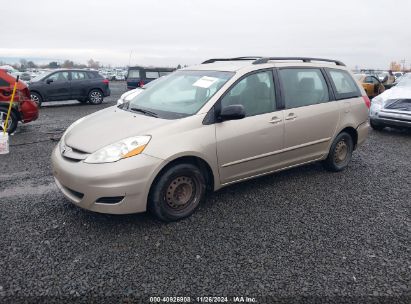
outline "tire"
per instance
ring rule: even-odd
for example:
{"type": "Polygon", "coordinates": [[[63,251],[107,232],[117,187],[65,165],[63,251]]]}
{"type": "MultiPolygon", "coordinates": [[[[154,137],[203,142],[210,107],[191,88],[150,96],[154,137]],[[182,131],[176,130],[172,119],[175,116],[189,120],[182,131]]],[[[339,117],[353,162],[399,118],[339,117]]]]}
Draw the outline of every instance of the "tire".
{"type": "Polygon", "coordinates": [[[206,192],[206,184],[205,179],[199,168],[189,163],[180,163],[169,168],[159,175],[151,188],[149,198],[149,210],[158,218],[163,221],[168,222],[180,220],[191,215],[203,200],[206,192]]]}
{"type": "Polygon", "coordinates": [[[43,99],[40,94],[39,94],[35,92],[30,92],[30,96],[32,100],[36,103],[39,108],[40,108],[43,101],[43,99]]]}
{"type": "MultiPolygon", "coordinates": [[[[11,111],[9,119],[7,128],[7,132],[10,134],[14,132],[17,128],[18,122],[18,120],[16,116],[13,111],[11,111]]],[[[0,109],[0,131],[3,132],[6,119],[8,110],[6,109],[0,109]]]]}
{"type": "Polygon", "coordinates": [[[97,105],[102,103],[104,97],[102,91],[98,89],[94,89],[90,91],[88,96],[88,100],[90,104],[97,105]]]}
{"type": "Polygon", "coordinates": [[[338,172],[344,170],[348,165],[351,160],[352,156],[353,148],[354,147],[353,142],[351,135],[345,132],[341,132],[334,140],[331,146],[329,153],[327,157],[323,162],[324,167],[329,171],[338,172]]]}
{"type": "Polygon", "coordinates": [[[385,127],[384,125],[378,124],[377,124],[371,120],[370,121],[370,125],[372,128],[373,129],[377,131],[380,131],[384,129],[385,127]]]}

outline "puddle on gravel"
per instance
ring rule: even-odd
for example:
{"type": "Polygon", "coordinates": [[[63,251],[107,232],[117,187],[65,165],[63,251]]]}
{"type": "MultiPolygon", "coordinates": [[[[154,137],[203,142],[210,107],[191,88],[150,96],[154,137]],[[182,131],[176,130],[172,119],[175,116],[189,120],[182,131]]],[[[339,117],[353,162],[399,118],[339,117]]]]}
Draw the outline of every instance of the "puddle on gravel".
{"type": "Polygon", "coordinates": [[[58,190],[57,186],[53,183],[47,185],[27,186],[16,186],[8,188],[4,190],[0,191],[0,198],[4,198],[16,196],[41,195],[50,192],[58,190]]]}

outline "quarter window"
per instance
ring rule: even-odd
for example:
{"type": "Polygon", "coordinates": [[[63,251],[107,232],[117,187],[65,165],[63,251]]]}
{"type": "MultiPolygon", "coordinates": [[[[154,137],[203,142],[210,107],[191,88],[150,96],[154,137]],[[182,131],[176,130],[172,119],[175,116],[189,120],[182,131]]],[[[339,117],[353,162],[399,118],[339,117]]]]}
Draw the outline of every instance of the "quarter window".
{"type": "Polygon", "coordinates": [[[221,101],[221,106],[224,107],[230,105],[239,104],[244,106],[246,116],[252,116],[260,114],[272,112],[276,110],[275,101],[275,97],[272,71],[263,71],[265,72],[256,73],[246,77],[237,83],[224,97],[221,101]]]}
{"type": "Polygon", "coordinates": [[[153,71],[146,71],[146,78],[149,79],[154,79],[159,78],[159,72],[153,71]]]}
{"type": "Polygon", "coordinates": [[[328,88],[324,77],[319,69],[296,69],[280,69],[279,74],[283,89],[284,102],[287,109],[317,104],[329,101],[329,97],[328,88]]]}
{"type": "MultiPolygon", "coordinates": [[[[336,92],[339,98],[339,99],[344,98],[356,97],[360,96],[360,93],[356,84],[348,72],[341,70],[334,70],[330,69],[329,74],[334,84],[336,92]]],[[[371,77],[370,82],[367,81],[368,76],[365,80],[366,83],[372,83],[373,81],[373,77],[371,77]]]]}

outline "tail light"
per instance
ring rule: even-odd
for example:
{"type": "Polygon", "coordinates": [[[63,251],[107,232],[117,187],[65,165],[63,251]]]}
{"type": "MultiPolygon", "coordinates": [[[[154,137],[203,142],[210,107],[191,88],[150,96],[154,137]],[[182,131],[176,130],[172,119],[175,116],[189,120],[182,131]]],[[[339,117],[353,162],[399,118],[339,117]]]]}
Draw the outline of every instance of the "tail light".
{"type": "Polygon", "coordinates": [[[109,80],[107,79],[103,79],[103,83],[108,85],[109,84],[109,80]]]}
{"type": "Polygon", "coordinates": [[[144,81],[142,80],[140,80],[139,85],[139,87],[143,87],[144,85],[144,81]]]}
{"type": "Polygon", "coordinates": [[[364,99],[365,104],[369,110],[371,103],[371,102],[369,98],[367,97],[369,96],[363,96],[363,101],[364,99]]]}

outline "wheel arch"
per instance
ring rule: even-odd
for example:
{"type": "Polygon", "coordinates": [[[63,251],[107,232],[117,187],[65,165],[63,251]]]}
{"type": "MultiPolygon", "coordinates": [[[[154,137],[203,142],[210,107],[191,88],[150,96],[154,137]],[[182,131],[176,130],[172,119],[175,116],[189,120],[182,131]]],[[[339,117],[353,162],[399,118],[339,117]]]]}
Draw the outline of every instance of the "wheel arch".
{"type": "Polygon", "coordinates": [[[90,93],[94,90],[96,90],[100,91],[103,95],[104,98],[104,93],[102,89],[98,87],[92,87],[88,90],[87,94],[87,98],[88,97],[90,93]]]}
{"type": "Polygon", "coordinates": [[[177,164],[186,163],[192,164],[199,168],[203,174],[206,181],[206,187],[208,191],[213,191],[215,184],[215,176],[211,167],[204,159],[198,156],[190,155],[180,156],[168,161],[158,172],[152,181],[148,192],[148,196],[151,192],[152,188],[158,179],[162,174],[164,172],[171,167],[177,164]]]}
{"type": "Polygon", "coordinates": [[[353,127],[351,126],[347,126],[339,132],[338,131],[337,135],[343,132],[344,132],[348,133],[351,137],[353,141],[353,149],[355,150],[357,146],[358,138],[358,134],[357,130],[353,127]]]}
{"type": "Polygon", "coordinates": [[[39,95],[40,95],[40,96],[43,100],[44,101],[45,100],[45,96],[38,90],[36,89],[32,89],[34,90],[30,90],[30,95],[31,93],[35,93],[39,95]]]}

